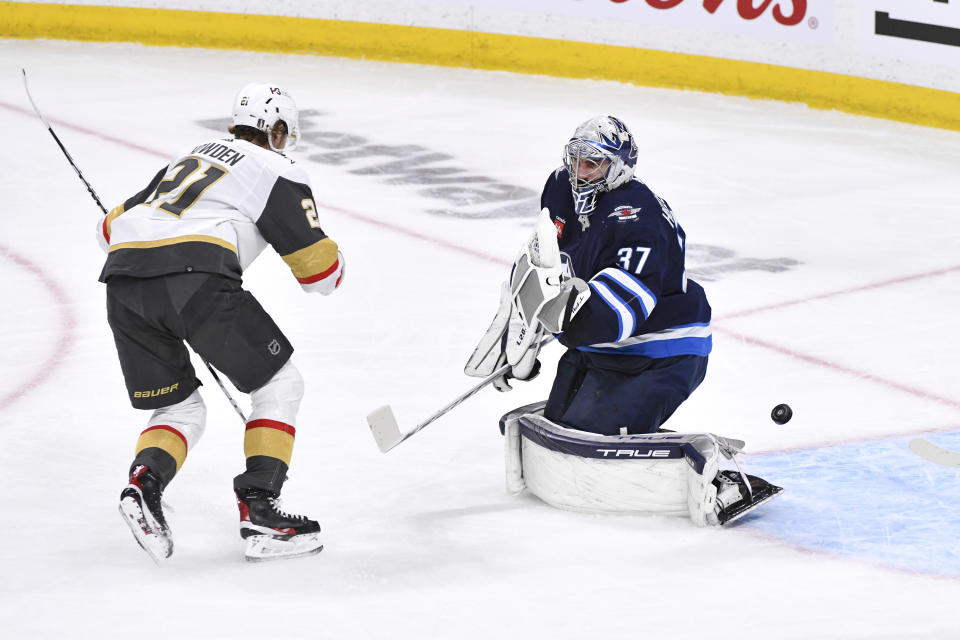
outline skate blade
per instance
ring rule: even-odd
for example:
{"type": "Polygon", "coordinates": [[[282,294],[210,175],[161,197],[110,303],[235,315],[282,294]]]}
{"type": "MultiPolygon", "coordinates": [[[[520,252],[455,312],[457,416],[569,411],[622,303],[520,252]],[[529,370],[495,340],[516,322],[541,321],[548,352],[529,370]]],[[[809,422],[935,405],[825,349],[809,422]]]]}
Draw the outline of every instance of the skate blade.
{"type": "Polygon", "coordinates": [[[758,507],[777,497],[782,493],[783,489],[775,485],[769,485],[770,491],[759,497],[755,496],[754,501],[734,509],[724,522],[720,523],[724,527],[728,526],[751,512],[758,507]]]}
{"type": "Polygon", "coordinates": [[[297,535],[285,540],[266,535],[249,536],[246,541],[245,559],[249,562],[257,562],[297,558],[317,554],[324,548],[319,539],[320,533],[314,533],[297,535]]]}
{"type": "Polygon", "coordinates": [[[127,524],[137,542],[158,566],[166,559],[172,555],[173,547],[172,539],[167,535],[155,533],[160,527],[145,515],[137,501],[132,498],[123,498],[119,505],[119,511],[123,519],[127,524]]]}

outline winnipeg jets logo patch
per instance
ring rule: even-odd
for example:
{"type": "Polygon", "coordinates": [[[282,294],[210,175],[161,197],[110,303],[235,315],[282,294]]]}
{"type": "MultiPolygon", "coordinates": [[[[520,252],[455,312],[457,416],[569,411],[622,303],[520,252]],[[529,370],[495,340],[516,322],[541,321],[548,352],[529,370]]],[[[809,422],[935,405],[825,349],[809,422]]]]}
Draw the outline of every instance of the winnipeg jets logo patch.
{"type": "Polygon", "coordinates": [[[624,222],[637,219],[639,215],[642,211],[641,207],[619,206],[610,214],[607,216],[615,218],[617,222],[624,222]]]}

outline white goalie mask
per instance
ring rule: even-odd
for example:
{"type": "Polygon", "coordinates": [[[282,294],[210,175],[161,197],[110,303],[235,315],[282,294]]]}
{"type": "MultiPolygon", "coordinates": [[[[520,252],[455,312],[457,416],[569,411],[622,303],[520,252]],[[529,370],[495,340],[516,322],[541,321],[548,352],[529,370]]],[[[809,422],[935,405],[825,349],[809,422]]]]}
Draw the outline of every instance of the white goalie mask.
{"type": "Polygon", "coordinates": [[[249,126],[265,133],[271,149],[278,152],[290,151],[296,147],[300,138],[299,123],[299,112],[290,94],[282,88],[272,84],[250,83],[242,88],[235,98],[233,110],[233,125],[249,126]],[[273,130],[278,121],[283,121],[287,129],[287,134],[283,145],[278,148],[275,144],[273,130]]]}
{"type": "Polygon", "coordinates": [[[569,172],[571,185],[575,193],[613,190],[632,179],[638,155],[638,151],[632,135],[624,124],[617,118],[610,116],[597,116],[579,125],[564,149],[564,166],[569,172]]]}

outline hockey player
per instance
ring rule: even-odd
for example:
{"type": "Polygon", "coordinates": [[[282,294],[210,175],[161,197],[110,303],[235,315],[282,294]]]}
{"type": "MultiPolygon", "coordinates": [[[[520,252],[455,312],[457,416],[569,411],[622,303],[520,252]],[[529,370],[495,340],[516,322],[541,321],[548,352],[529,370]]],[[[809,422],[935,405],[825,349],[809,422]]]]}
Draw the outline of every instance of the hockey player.
{"type": "MultiPolygon", "coordinates": [[[[607,435],[655,432],[703,380],[711,347],[710,308],[702,286],[686,277],[684,262],[685,235],[668,204],[634,175],[638,152],[633,137],[620,120],[602,115],[580,125],[564,149],[564,163],[547,180],[540,199],[545,222],[553,227],[561,254],[556,277],[543,277],[543,308],[524,309],[523,283],[528,276],[536,280],[537,266],[522,256],[514,269],[512,291],[504,293],[502,308],[506,308],[510,296],[520,294],[520,304],[513,305],[512,322],[516,336],[525,331],[523,345],[507,339],[511,352],[496,353],[500,360],[515,365],[510,376],[521,380],[535,374],[539,338],[545,328],[552,328],[567,351],[560,360],[544,416],[573,428],[607,435]]],[[[506,390],[505,380],[497,388],[506,390]]]]}
{"type": "Polygon", "coordinates": [[[207,140],[189,148],[157,173],[146,188],[106,214],[98,228],[98,239],[108,254],[100,279],[107,287],[107,311],[130,401],[135,408],[153,411],[138,439],[128,484],[121,494],[119,509],[140,545],[157,561],[170,556],[174,547],[160,497],[201,437],[205,427],[205,407],[185,343],[211,365],[223,372],[240,391],[250,394],[252,408],[243,438],[246,467],[233,481],[248,560],[295,556],[321,551],[317,521],[280,510],[279,499],[293,449],[297,413],[303,393],[303,380],[291,360],[293,347],[270,316],[241,284],[242,273],[268,244],[283,258],[304,290],[329,295],[342,283],[345,262],[337,244],[321,229],[307,173],[283,154],[299,141],[298,110],[288,92],[276,85],[255,83],[245,86],[235,98],[230,138],[207,140]]]}
{"type": "MultiPolygon", "coordinates": [[[[558,427],[613,437],[655,433],[703,381],[712,344],[711,311],[703,287],[687,277],[685,269],[686,236],[667,202],[634,175],[639,150],[626,126],[614,116],[598,116],[580,125],[564,148],[563,165],[549,176],[541,194],[541,221],[514,264],[509,283],[503,285],[499,312],[464,369],[467,374],[486,377],[506,362],[513,368],[493,384],[502,392],[510,388],[506,378],[530,379],[540,371],[537,355],[545,333],[551,333],[568,349],[560,359],[549,398],[536,410],[558,427]]],[[[726,506],[743,499],[751,489],[723,473],[716,480],[726,506]]]]}

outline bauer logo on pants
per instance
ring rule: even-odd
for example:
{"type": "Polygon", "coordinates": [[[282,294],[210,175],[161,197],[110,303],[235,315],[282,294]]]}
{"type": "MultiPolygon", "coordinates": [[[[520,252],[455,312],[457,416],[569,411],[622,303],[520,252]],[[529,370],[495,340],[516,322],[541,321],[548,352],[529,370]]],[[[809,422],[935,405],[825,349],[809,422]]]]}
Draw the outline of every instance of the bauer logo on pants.
{"type": "Polygon", "coordinates": [[[168,394],[178,389],[179,383],[172,384],[173,385],[151,390],[141,391],[134,391],[133,396],[135,398],[146,398],[155,397],[168,394]]]}

